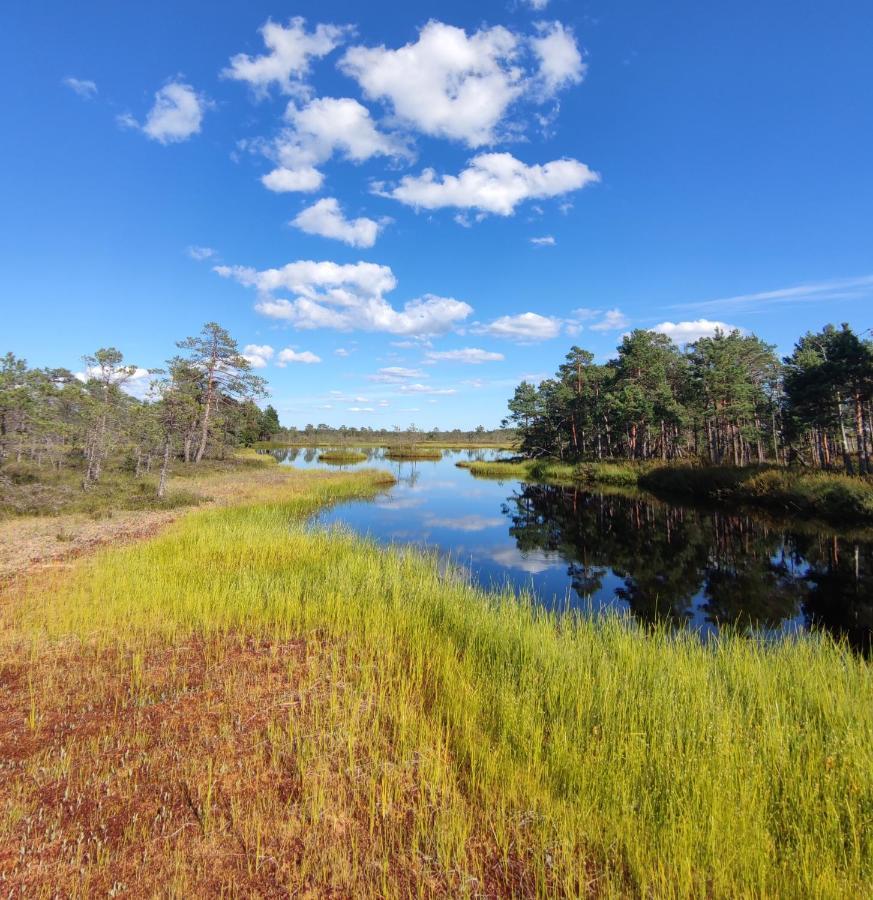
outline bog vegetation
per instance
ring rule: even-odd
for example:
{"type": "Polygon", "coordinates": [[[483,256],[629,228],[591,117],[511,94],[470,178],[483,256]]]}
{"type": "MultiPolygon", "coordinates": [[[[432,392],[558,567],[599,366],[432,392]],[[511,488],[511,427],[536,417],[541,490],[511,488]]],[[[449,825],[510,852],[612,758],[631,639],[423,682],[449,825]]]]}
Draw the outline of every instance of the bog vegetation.
{"type": "Polygon", "coordinates": [[[828,470],[838,468],[850,475],[870,474],[873,443],[873,343],[856,335],[846,324],[839,329],[829,325],[818,333],[808,333],[798,340],[792,354],[780,362],[772,347],[753,335],[718,332],[679,349],[667,335],[638,329],[624,337],[615,358],[604,364],[595,363],[592,353],[573,346],[554,377],[535,385],[522,381],[509,403],[510,414],[505,424],[516,426],[525,456],[559,460],[697,460],[716,465],[791,464],[828,470]]]}
{"type": "Polygon", "coordinates": [[[171,462],[176,459],[197,468],[208,458],[225,458],[233,447],[272,436],[279,428],[278,417],[271,405],[262,411],[254,402],[266,394],[264,379],[256,376],[229,333],[215,323],[207,323],[200,334],[177,343],[183,353],[168,359],[165,368],[148,371],[127,363],[119,350],[105,347],[84,358],[84,371],[75,374],[64,368],[35,369],[9,352],[0,361],[0,497],[5,511],[35,512],[47,505],[41,496],[55,487],[63,507],[94,506],[66,490],[74,480],[85,494],[102,494],[126,505],[147,503],[147,494],[164,501],[171,462]],[[154,475],[133,485],[130,478],[118,478],[121,471],[139,477],[154,475]]]}
{"type": "Polygon", "coordinates": [[[323,503],[370,495],[380,487],[373,472],[330,476],[292,471],[254,504],[193,512],[151,542],[105,551],[65,571],[48,571],[20,584],[0,610],[6,664],[0,818],[7,883],[29,892],[201,895],[480,896],[869,896],[873,883],[870,811],[873,806],[873,669],[827,637],[762,644],[729,635],[706,647],[692,635],[642,630],[620,619],[557,618],[524,599],[482,592],[416,551],[381,546],[340,531],[312,530],[305,519],[323,503]]]}

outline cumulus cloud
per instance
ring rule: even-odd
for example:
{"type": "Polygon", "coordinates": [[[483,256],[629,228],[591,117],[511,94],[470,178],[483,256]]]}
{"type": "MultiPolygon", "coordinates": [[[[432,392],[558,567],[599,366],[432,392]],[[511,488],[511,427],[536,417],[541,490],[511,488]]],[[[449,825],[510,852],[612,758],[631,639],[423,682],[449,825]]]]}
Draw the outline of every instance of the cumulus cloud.
{"type": "MultiPolygon", "coordinates": [[[[151,371],[141,367],[135,367],[134,372],[129,376],[125,373],[115,381],[125,393],[140,400],[145,399],[151,388],[151,371]]],[[[100,366],[87,367],[84,371],[75,372],[74,377],[82,382],[86,382],[93,378],[99,377],[101,373],[100,366]]]]}
{"type": "Polygon", "coordinates": [[[380,368],[377,373],[367,376],[369,381],[380,383],[399,384],[413,379],[427,377],[426,373],[421,370],[394,366],[380,368]]]}
{"type": "Polygon", "coordinates": [[[554,246],[556,242],[555,238],[549,234],[545,236],[529,238],[531,243],[536,246],[554,246]]]}
{"type": "Polygon", "coordinates": [[[504,216],[511,215],[519,203],[530,199],[549,198],[575,191],[599,180],[599,175],[577,160],[568,158],[551,161],[543,165],[528,166],[508,153],[488,153],[474,157],[467,168],[458,175],[444,175],[440,179],[432,168],[425,169],[420,176],[406,176],[391,190],[379,190],[380,194],[417,208],[434,209],[449,207],[472,209],[504,216]]]}
{"type": "Polygon", "coordinates": [[[550,97],[567,86],[581,82],[585,72],[585,67],[573,33],[561,23],[557,22],[537,24],[538,35],[531,39],[531,45],[538,60],[538,74],[545,97],[550,97]]]}
{"type": "Polygon", "coordinates": [[[630,321],[618,308],[614,308],[603,313],[602,318],[588,326],[589,330],[596,331],[606,331],[619,330],[629,327],[630,321]]]}
{"type": "Polygon", "coordinates": [[[244,347],[242,355],[250,364],[254,368],[265,368],[275,352],[273,347],[266,345],[249,344],[244,347]]]}
{"type": "Polygon", "coordinates": [[[713,337],[717,330],[727,334],[735,330],[743,331],[736,326],[722,322],[702,318],[692,321],[671,322],[666,321],[654,326],[651,330],[668,336],[679,344],[692,343],[704,337],[713,337]]]}
{"type": "Polygon", "coordinates": [[[367,98],[388,102],[398,123],[428,135],[461,141],[474,148],[490,144],[509,129],[501,128],[513,103],[525,95],[543,101],[562,87],[580,80],[585,69],[572,32],[559,23],[539,23],[534,37],[517,34],[501,26],[480,29],[468,35],[466,30],[431,19],[420,31],[417,40],[398,48],[354,46],[347,50],[340,62],[341,70],[357,80],[367,98]]]}
{"type": "Polygon", "coordinates": [[[396,280],[389,266],[363,262],[342,265],[333,262],[298,261],[281,267],[262,271],[240,266],[218,266],[214,269],[221,277],[232,278],[245,286],[256,288],[261,296],[255,308],[264,315],[286,321],[301,329],[331,328],[343,331],[359,330],[423,336],[441,334],[451,330],[470,315],[472,308],[467,303],[451,298],[428,295],[408,301],[398,311],[383,296],[395,288],[396,280]],[[289,291],[295,299],[274,297],[276,291],[289,291]]]}
{"type": "Polygon", "coordinates": [[[232,57],[228,66],[220,73],[226,78],[246,82],[260,95],[264,94],[275,84],[284,94],[299,94],[309,92],[304,80],[309,72],[312,60],[324,57],[345,40],[351,29],[347,26],[318,24],[313,32],[306,32],[304,17],[295,17],[290,20],[287,27],[269,20],[259,29],[268,53],[255,57],[240,53],[232,57]]]}
{"type": "Polygon", "coordinates": [[[498,318],[486,325],[481,325],[474,329],[477,333],[483,333],[524,343],[529,343],[556,338],[560,333],[564,323],[562,319],[551,316],[544,316],[530,311],[519,315],[506,315],[498,318]]]}
{"type": "Polygon", "coordinates": [[[447,351],[428,351],[425,355],[426,360],[433,363],[443,361],[457,362],[467,364],[479,364],[491,361],[499,361],[505,358],[503,354],[476,348],[465,348],[447,351]]]}
{"type": "Polygon", "coordinates": [[[91,80],[79,79],[71,76],[63,79],[62,83],[71,89],[79,96],[85,99],[92,99],[97,95],[98,91],[96,83],[91,80]]]}
{"type": "Polygon", "coordinates": [[[211,106],[211,102],[202,94],[198,93],[191,85],[176,81],[167,84],[155,93],[155,103],[147,115],[145,122],[141,124],[131,115],[127,113],[119,116],[118,121],[123,126],[140,130],[150,138],[164,144],[181,142],[200,132],[204,113],[211,106]]]}
{"type": "Polygon", "coordinates": [[[336,198],[331,197],[320,200],[297,215],[291,224],[308,234],[336,239],[355,247],[373,247],[382,225],[373,219],[362,217],[351,220],[345,218],[336,198]]]}
{"type": "Polygon", "coordinates": [[[277,358],[277,366],[284,367],[290,363],[316,364],[322,361],[320,357],[310,351],[306,351],[298,352],[290,348],[287,348],[280,351],[277,358]]]}
{"type": "Polygon", "coordinates": [[[324,178],[323,174],[312,166],[304,166],[298,169],[290,169],[286,167],[279,167],[264,175],[261,179],[262,184],[271,191],[279,193],[290,192],[314,192],[320,188],[324,178]]]}
{"type": "Polygon", "coordinates": [[[396,158],[410,156],[407,146],[397,138],[380,131],[372,120],[369,110],[353,98],[317,98],[301,108],[290,102],[285,114],[287,125],[273,142],[261,148],[278,164],[277,168],[262,178],[262,184],[274,191],[314,191],[321,186],[323,175],[316,167],[331,158],[335,153],[352,162],[360,163],[377,155],[396,158]]]}
{"type": "Polygon", "coordinates": [[[514,63],[518,48],[518,39],[512,32],[500,26],[480,30],[468,36],[463,29],[432,20],[421,29],[417,41],[394,50],[384,47],[351,47],[343,57],[339,66],[345,73],[356,79],[368,98],[388,101],[400,121],[428,135],[461,140],[473,147],[493,142],[496,128],[509,106],[521,94],[523,73],[514,63]]]}
{"type": "Polygon", "coordinates": [[[344,348],[337,348],[333,351],[336,356],[343,358],[350,356],[350,351],[344,348]]]}
{"type": "Polygon", "coordinates": [[[202,246],[191,245],[186,250],[189,257],[194,260],[200,262],[205,261],[215,256],[216,252],[213,248],[202,246]]]}

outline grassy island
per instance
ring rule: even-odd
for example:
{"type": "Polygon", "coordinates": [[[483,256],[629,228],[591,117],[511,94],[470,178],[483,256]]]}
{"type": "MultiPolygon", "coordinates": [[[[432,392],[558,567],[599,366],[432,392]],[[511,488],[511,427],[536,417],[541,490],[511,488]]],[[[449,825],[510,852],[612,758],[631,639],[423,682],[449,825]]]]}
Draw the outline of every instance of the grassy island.
{"type": "Polygon", "coordinates": [[[420,445],[415,445],[411,446],[389,447],[385,454],[385,458],[394,461],[415,461],[419,460],[424,461],[433,461],[442,459],[442,450],[437,447],[432,447],[420,445]]]}
{"type": "Polygon", "coordinates": [[[367,461],[367,455],[361,451],[346,449],[335,449],[333,450],[326,450],[319,453],[318,460],[321,462],[333,464],[355,464],[367,461]]]}

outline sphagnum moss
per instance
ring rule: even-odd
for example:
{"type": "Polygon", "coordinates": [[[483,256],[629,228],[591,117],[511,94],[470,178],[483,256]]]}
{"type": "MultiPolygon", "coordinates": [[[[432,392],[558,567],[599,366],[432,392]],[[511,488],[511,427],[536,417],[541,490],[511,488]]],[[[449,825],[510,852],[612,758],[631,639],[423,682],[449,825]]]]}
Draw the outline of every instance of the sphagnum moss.
{"type": "MultiPolygon", "coordinates": [[[[286,499],[193,513],[147,543],[98,554],[60,577],[42,576],[3,608],[19,646],[79,646],[80,670],[59,669],[44,678],[33,716],[39,732],[40,710],[64,678],[82,678],[100,698],[108,689],[87,671],[100,652],[128,661],[135,653],[180,655],[193,641],[203,648],[207,672],[221,671],[241,648],[266,647],[266,659],[279,659],[296,640],[304,647],[300,671],[271,691],[230,669],[206,717],[219,715],[226,743],[248,717],[235,712],[251,691],[251,716],[267,717],[256,755],[236,745],[224,753],[204,723],[201,743],[185,731],[183,745],[194,833],[168,837],[160,853],[176,859],[173,878],[192,891],[203,887],[197,852],[220,853],[222,836],[246,849],[222,870],[222,889],[268,873],[273,886],[369,895],[567,895],[858,897],[873,892],[873,674],[869,665],[823,637],[765,645],[730,636],[704,646],[692,635],[646,632],[622,619],[557,618],[524,599],[477,590],[413,550],[387,549],[338,529],[311,529],[305,518],[321,505],[377,491],[376,475],[361,473],[327,479],[294,474],[286,499]],[[231,779],[234,759],[245,757],[245,778],[231,779]],[[243,800],[252,784],[262,784],[262,799],[243,800]]],[[[15,839],[43,801],[14,812],[26,790],[7,779],[2,790],[7,841],[15,839]]],[[[158,698],[162,681],[147,665],[125,663],[130,696],[158,698]]],[[[49,756],[72,752],[75,772],[89,771],[80,744],[58,737],[49,756]]],[[[137,855],[137,839],[111,845],[118,862],[137,855]]],[[[89,763],[100,773],[101,745],[94,745],[89,763]]],[[[148,743],[127,750],[148,761],[148,743]]],[[[168,798],[183,789],[167,782],[168,798]]]]}

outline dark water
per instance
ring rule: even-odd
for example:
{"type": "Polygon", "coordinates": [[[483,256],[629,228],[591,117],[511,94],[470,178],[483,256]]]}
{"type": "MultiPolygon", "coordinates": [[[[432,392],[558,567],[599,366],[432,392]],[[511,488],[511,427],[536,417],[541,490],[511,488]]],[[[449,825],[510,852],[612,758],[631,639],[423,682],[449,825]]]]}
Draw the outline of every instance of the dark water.
{"type": "MultiPolygon", "coordinates": [[[[801,522],[668,504],[642,493],[587,490],[475,478],[454,464],[460,460],[493,458],[493,451],[446,451],[440,462],[391,463],[380,449],[365,449],[369,465],[391,470],[399,483],[374,501],[348,503],[323,513],[320,523],[344,523],[356,531],[385,542],[410,543],[435,549],[467,568],[474,583],[532,590],[542,604],[559,608],[572,607],[596,614],[613,610],[629,611],[644,624],[666,620],[678,627],[691,627],[707,638],[728,627],[762,638],[820,628],[847,639],[860,652],[870,653],[873,624],[873,542],[801,522]]],[[[282,462],[301,467],[322,467],[313,448],[277,453],[282,462]]]]}

